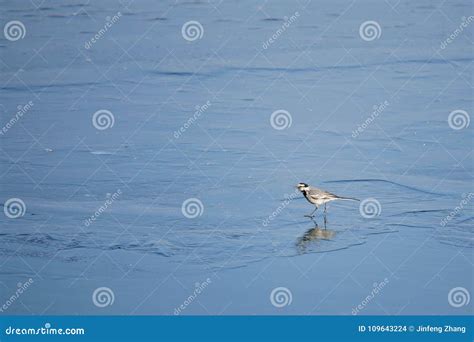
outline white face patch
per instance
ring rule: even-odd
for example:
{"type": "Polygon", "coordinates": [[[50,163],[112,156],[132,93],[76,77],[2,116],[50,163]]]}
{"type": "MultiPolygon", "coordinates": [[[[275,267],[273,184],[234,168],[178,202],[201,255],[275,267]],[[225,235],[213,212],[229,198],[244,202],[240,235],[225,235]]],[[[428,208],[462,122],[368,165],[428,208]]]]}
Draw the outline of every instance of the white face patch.
{"type": "Polygon", "coordinates": [[[299,190],[299,191],[303,191],[308,189],[308,187],[300,183],[297,185],[297,186],[299,190]]]}

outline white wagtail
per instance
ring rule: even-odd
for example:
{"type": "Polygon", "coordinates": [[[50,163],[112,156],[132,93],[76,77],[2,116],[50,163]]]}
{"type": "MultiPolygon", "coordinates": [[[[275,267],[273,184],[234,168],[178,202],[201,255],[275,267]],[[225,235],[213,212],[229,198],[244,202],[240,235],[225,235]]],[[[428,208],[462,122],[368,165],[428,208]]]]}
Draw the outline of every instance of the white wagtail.
{"type": "Polygon", "coordinates": [[[324,213],[326,216],[326,203],[331,201],[338,200],[343,200],[360,201],[359,199],[348,197],[342,197],[320,189],[312,187],[305,183],[298,183],[297,187],[299,191],[301,191],[306,199],[311,203],[315,205],[316,207],[312,213],[304,216],[307,217],[313,218],[315,212],[320,206],[324,204],[324,213]]]}

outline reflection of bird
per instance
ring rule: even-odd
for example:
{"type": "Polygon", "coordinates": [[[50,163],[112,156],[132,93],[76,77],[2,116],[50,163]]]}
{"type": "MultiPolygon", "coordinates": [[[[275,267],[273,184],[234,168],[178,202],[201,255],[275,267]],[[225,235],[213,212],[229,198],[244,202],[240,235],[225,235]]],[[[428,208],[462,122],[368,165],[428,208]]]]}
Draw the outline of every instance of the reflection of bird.
{"type": "Polygon", "coordinates": [[[304,252],[308,246],[309,246],[313,243],[323,240],[331,240],[334,236],[336,234],[335,231],[328,229],[322,229],[318,227],[317,222],[315,227],[310,229],[302,236],[297,240],[296,244],[300,251],[304,252]]]}
{"type": "Polygon", "coordinates": [[[301,239],[304,241],[321,240],[326,239],[324,240],[328,240],[332,238],[335,234],[334,230],[322,229],[316,226],[315,228],[312,228],[307,231],[301,239]]]}
{"type": "Polygon", "coordinates": [[[320,189],[312,187],[305,183],[298,183],[297,187],[299,191],[301,191],[306,199],[311,203],[315,205],[316,207],[311,214],[305,216],[310,218],[314,217],[314,213],[320,206],[324,204],[324,214],[326,214],[326,203],[331,201],[338,200],[345,200],[360,201],[355,198],[346,197],[342,197],[320,189]]]}

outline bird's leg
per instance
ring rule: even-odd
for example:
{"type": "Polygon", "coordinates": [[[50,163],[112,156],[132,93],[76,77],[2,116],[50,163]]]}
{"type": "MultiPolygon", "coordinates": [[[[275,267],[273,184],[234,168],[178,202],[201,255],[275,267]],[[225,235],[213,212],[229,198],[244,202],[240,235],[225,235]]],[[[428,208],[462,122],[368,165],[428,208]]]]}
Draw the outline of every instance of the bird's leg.
{"type": "Polygon", "coordinates": [[[305,215],[305,217],[313,218],[314,217],[313,213],[314,214],[318,208],[317,206],[309,215],[305,215]]]}
{"type": "Polygon", "coordinates": [[[327,219],[326,212],[327,214],[326,202],[324,205],[324,227],[326,230],[327,219]]]}

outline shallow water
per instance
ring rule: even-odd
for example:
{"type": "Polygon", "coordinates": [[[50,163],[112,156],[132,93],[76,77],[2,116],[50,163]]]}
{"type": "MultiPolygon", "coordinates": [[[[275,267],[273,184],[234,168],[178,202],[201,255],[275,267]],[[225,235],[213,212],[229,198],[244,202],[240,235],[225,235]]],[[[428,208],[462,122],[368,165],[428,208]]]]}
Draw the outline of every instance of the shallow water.
{"type": "Polygon", "coordinates": [[[450,289],[458,285],[472,290],[473,207],[469,196],[472,188],[472,128],[450,129],[447,115],[457,108],[472,112],[472,25],[443,50],[439,46],[473,7],[467,1],[413,3],[405,0],[396,4],[365,2],[356,5],[331,1],[274,4],[201,2],[109,2],[62,5],[58,1],[42,7],[3,1],[2,21],[21,20],[27,29],[25,38],[14,42],[3,39],[0,43],[2,91],[0,95],[2,125],[8,123],[20,106],[32,101],[33,107],[1,137],[1,199],[20,198],[26,203],[26,215],[16,219],[2,218],[0,245],[2,296],[8,299],[18,283],[31,277],[36,281],[26,295],[9,307],[8,313],[128,313],[169,314],[188,296],[195,284],[211,276],[214,285],[184,313],[211,314],[346,314],[371,292],[372,284],[387,277],[391,282],[375,302],[364,308],[364,313],[469,313],[472,307],[452,308],[445,299],[450,289]],[[374,218],[362,216],[357,202],[330,203],[325,228],[320,209],[315,223],[303,216],[313,209],[302,196],[296,196],[294,186],[302,181],[343,196],[375,199],[381,204],[374,218]],[[90,303],[91,292],[100,285],[113,288],[117,302],[102,311],[90,303]],[[267,297],[276,286],[288,286],[295,301],[283,310],[272,306],[267,297]],[[376,19],[382,26],[381,38],[368,42],[358,36],[361,22],[376,19]],[[189,43],[180,35],[183,23],[197,19],[204,28],[203,38],[189,43]],[[93,128],[92,115],[102,108],[114,113],[114,126],[104,130],[93,128]],[[281,108],[291,113],[291,126],[279,131],[271,127],[270,115],[281,108]],[[201,200],[202,215],[190,219],[182,215],[182,203],[191,197],[201,200]],[[262,46],[296,10],[301,15],[267,50],[262,46]],[[119,10],[123,16],[88,50],[84,46],[119,10]],[[388,104],[360,134],[353,134],[385,100],[388,104]],[[85,221],[118,192],[115,200],[92,222],[85,221]],[[208,106],[187,126],[191,117],[208,102],[208,106]],[[451,215],[465,198],[467,203],[451,215]]]}

